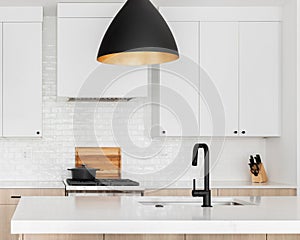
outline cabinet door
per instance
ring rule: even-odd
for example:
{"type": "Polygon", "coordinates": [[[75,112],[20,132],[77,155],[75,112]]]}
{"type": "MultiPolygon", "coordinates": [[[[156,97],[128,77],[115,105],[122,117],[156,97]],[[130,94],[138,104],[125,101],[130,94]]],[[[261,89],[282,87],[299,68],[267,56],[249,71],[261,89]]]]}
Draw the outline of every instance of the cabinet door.
{"type": "Polygon", "coordinates": [[[111,21],[111,18],[58,18],[58,62],[57,66],[58,70],[58,80],[57,95],[64,97],[83,97],[92,98],[111,97],[115,98],[130,97],[143,97],[147,96],[148,74],[148,69],[145,67],[138,68],[134,67],[125,67],[114,65],[101,64],[97,60],[97,55],[101,41],[111,21]]]}
{"type": "Polygon", "coordinates": [[[292,234],[285,234],[287,235],[281,234],[275,234],[277,235],[268,234],[267,236],[267,240],[300,240],[300,235],[292,234]]]}
{"type": "Polygon", "coordinates": [[[22,240],[103,240],[104,238],[102,234],[97,234],[99,235],[93,234],[50,234],[46,235],[34,234],[35,235],[25,234],[22,240]]]}
{"type": "Polygon", "coordinates": [[[14,213],[16,206],[17,205],[0,205],[0,239],[3,240],[16,240],[18,239],[18,235],[12,235],[10,232],[11,228],[10,225],[11,219],[14,213]]]}
{"type": "Polygon", "coordinates": [[[161,135],[170,136],[199,136],[199,130],[199,72],[197,67],[199,60],[199,24],[196,22],[169,22],[170,27],[176,40],[180,55],[180,59],[174,62],[161,65],[160,70],[160,125],[162,129],[161,135]],[[185,70],[187,74],[179,74],[184,72],[185,70]],[[187,75],[189,79],[186,78],[187,75]]]}
{"type": "Polygon", "coordinates": [[[181,235],[179,234],[131,234],[127,235],[121,234],[105,234],[105,238],[103,239],[110,240],[184,240],[185,238],[185,237],[182,233],[181,235]]]}
{"type": "MultiPolygon", "coordinates": [[[[0,137],[3,136],[3,103],[3,83],[2,79],[3,73],[3,59],[4,58],[0,57],[0,137]]],[[[0,23],[0,45],[1,47],[2,46],[3,42],[3,25],[4,24],[0,23]]],[[[0,55],[1,57],[3,53],[3,49],[4,48],[0,47],[0,55]]]]}
{"type": "Polygon", "coordinates": [[[200,79],[200,91],[206,95],[208,99],[202,94],[200,100],[200,136],[234,136],[238,134],[238,23],[232,22],[202,22],[200,25],[200,65],[202,69],[200,79]],[[220,97],[221,104],[218,104],[216,96],[220,97]]]}
{"type": "Polygon", "coordinates": [[[8,137],[20,136],[21,137],[28,137],[41,136],[42,126],[42,23],[4,23],[3,26],[3,136],[8,137]]]}
{"type": "Polygon", "coordinates": [[[227,234],[223,234],[217,235],[213,234],[209,235],[188,235],[187,233],[186,238],[186,240],[266,240],[266,235],[262,234],[243,234],[245,235],[239,234],[233,234],[235,235],[227,234]]]}
{"type": "MultiPolygon", "coordinates": [[[[158,190],[152,189],[154,190],[146,190],[144,195],[147,196],[191,196],[192,192],[192,189],[164,189],[158,190]]],[[[212,189],[211,192],[212,196],[217,196],[217,189],[212,189]]]]}
{"type": "Polygon", "coordinates": [[[280,97],[279,93],[280,83],[280,23],[276,22],[242,22],[240,25],[240,130],[243,136],[280,136],[280,97]]]}
{"type": "Polygon", "coordinates": [[[219,189],[218,191],[218,195],[221,196],[295,196],[297,195],[296,190],[297,189],[259,189],[255,188],[257,189],[219,189]]]}

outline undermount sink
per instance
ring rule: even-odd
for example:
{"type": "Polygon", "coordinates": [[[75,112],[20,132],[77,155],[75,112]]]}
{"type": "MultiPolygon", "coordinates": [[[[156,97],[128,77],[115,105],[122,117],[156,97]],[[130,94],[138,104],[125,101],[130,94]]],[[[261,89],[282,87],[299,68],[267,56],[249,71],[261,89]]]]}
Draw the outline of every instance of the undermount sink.
{"type": "MultiPolygon", "coordinates": [[[[173,205],[189,205],[189,206],[193,205],[197,206],[201,206],[203,203],[201,198],[181,197],[172,197],[168,197],[166,198],[155,198],[147,199],[139,201],[140,204],[148,206],[161,207],[173,205]]],[[[240,206],[251,205],[255,205],[254,203],[248,202],[233,198],[212,198],[212,206],[240,206]]]]}

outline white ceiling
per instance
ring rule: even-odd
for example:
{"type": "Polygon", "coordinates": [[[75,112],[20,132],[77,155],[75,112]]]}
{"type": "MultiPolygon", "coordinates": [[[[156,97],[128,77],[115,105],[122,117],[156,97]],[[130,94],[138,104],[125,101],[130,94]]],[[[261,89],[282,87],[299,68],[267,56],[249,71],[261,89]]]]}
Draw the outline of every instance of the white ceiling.
{"type": "MultiPolygon", "coordinates": [[[[294,0],[151,0],[155,5],[160,6],[263,6],[282,5],[288,1],[296,1],[294,0]]],[[[86,0],[88,1],[82,0],[0,0],[0,6],[43,6],[45,15],[56,16],[56,6],[57,2],[123,2],[126,0],[86,0]]]]}

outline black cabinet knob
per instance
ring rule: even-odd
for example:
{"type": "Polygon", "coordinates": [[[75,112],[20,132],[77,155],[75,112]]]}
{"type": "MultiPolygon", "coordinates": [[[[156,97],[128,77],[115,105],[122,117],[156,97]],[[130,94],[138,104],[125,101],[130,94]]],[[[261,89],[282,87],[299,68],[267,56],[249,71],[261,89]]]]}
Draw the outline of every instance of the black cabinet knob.
{"type": "Polygon", "coordinates": [[[244,134],[247,132],[245,131],[240,132],[243,134],[244,134]]]}
{"type": "Polygon", "coordinates": [[[162,134],[166,134],[166,131],[162,131],[162,134]]]}
{"type": "Polygon", "coordinates": [[[234,134],[238,134],[238,131],[234,131],[234,134]]]}
{"type": "Polygon", "coordinates": [[[38,135],[40,135],[40,132],[38,131],[35,133],[38,135]]]}

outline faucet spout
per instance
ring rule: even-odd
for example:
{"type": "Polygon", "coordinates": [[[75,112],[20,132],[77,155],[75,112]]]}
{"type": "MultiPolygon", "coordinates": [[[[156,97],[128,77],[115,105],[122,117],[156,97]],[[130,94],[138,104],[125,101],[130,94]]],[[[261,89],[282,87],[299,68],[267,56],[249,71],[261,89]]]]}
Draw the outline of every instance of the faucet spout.
{"type": "Polygon", "coordinates": [[[203,207],[211,207],[211,192],[210,187],[209,168],[209,148],[207,144],[203,143],[199,143],[194,145],[193,151],[192,164],[193,166],[197,166],[198,160],[198,150],[203,148],[204,152],[204,190],[196,190],[196,185],[194,180],[193,187],[192,196],[195,197],[203,197],[203,207]]]}

